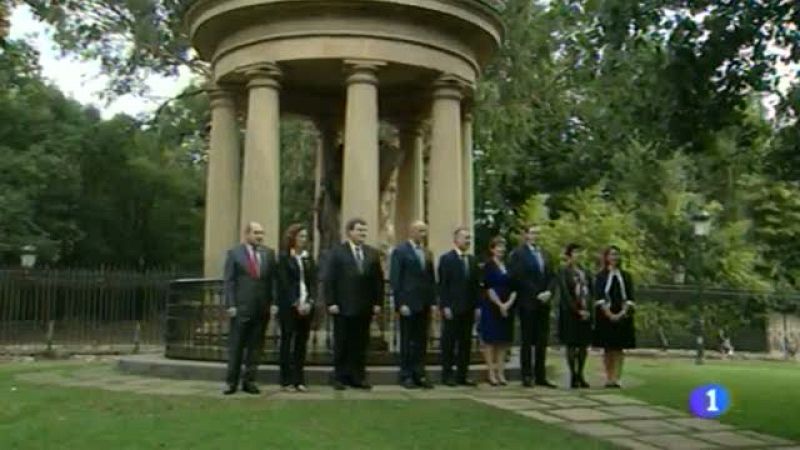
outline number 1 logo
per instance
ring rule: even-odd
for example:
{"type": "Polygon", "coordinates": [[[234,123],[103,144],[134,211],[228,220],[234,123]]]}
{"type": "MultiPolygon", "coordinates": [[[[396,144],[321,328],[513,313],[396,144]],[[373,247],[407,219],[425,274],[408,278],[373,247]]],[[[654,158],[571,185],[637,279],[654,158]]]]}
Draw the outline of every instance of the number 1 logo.
{"type": "Polygon", "coordinates": [[[708,397],[709,401],[706,411],[711,413],[715,413],[719,412],[719,408],[717,405],[717,390],[712,388],[706,391],[706,396],[708,397]]]}
{"type": "Polygon", "coordinates": [[[710,384],[695,388],[691,393],[689,397],[689,408],[691,413],[696,416],[702,418],[710,419],[719,417],[725,413],[730,408],[730,396],[727,390],[722,385],[710,384]]]}

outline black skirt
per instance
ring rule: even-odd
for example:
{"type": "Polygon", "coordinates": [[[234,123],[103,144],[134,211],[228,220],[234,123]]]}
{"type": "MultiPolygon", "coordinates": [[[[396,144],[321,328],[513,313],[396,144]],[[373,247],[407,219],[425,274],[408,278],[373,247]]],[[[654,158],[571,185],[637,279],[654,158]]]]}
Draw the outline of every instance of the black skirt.
{"type": "Polygon", "coordinates": [[[615,322],[610,321],[605,315],[601,304],[596,307],[595,313],[596,321],[594,333],[593,346],[595,347],[613,350],[636,348],[635,330],[633,312],[629,312],[626,316],[615,322]]]}
{"type": "Polygon", "coordinates": [[[563,345],[572,346],[589,346],[592,342],[592,322],[590,318],[586,320],[581,320],[577,313],[570,309],[562,308],[560,311],[558,326],[559,340],[563,345]]]}

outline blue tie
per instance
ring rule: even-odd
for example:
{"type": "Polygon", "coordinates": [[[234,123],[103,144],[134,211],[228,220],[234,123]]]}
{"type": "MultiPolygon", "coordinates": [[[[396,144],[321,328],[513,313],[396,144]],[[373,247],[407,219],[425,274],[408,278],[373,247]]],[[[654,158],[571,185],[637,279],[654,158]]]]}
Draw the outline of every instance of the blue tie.
{"type": "Polygon", "coordinates": [[[538,248],[532,246],[531,250],[533,255],[533,259],[536,267],[539,272],[543,272],[543,262],[541,258],[541,256],[538,250],[538,248]]]}

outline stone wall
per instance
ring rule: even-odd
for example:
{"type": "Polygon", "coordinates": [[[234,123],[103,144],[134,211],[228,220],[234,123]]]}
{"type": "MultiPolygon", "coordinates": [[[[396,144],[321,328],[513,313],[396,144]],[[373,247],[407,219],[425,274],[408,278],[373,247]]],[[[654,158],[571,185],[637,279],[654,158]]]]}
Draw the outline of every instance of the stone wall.
{"type": "Polygon", "coordinates": [[[783,354],[787,352],[790,357],[797,358],[800,350],[800,315],[796,314],[783,314],[775,312],[768,315],[767,335],[768,339],[768,345],[770,353],[783,354]],[[788,335],[788,340],[784,339],[788,335]]]}

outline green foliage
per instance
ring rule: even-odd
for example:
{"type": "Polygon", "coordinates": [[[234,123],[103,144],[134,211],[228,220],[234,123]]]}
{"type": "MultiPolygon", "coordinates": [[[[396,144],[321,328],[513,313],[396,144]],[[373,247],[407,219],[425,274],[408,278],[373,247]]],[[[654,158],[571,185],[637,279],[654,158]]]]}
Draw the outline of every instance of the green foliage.
{"type": "Polygon", "coordinates": [[[96,111],[84,108],[41,80],[35,61],[36,54],[23,44],[10,41],[0,59],[0,80],[7,88],[0,90],[0,209],[0,252],[5,262],[16,262],[22,245],[35,244],[42,264],[51,264],[140,266],[173,265],[188,269],[199,266],[202,231],[202,190],[203,168],[197,160],[197,122],[191,119],[192,111],[207,111],[206,107],[191,104],[191,100],[171,106],[148,128],[130,118],[121,116],[108,121],[99,120],[96,111]]]}
{"type": "MultiPolygon", "coordinates": [[[[658,267],[645,244],[645,235],[638,227],[632,214],[622,209],[617,205],[602,198],[602,191],[598,186],[584,190],[580,190],[566,198],[564,207],[558,218],[543,222],[542,244],[550,255],[560,255],[567,244],[573,242],[582,245],[586,250],[586,254],[593,258],[598,257],[594,262],[599,262],[599,257],[608,245],[615,245],[621,248],[625,264],[640,284],[654,279],[658,267]]],[[[540,221],[542,208],[541,197],[532,197],[520,213],[522,222],[540,221]]]]}
{"type": "Polygon", "coordinates": [[[753,239],[762,246],[764,258],[760,267],[765,276],[777,280],[778,284],[785,283],[796,286],[800,278],[800,184],[791,182],[770,180],[763,177],[752,176],[742,180],[742,186],[747,195],[749,209],[755,225],[752,232],[753,239]]]}
{"type": "MultiPolygon", "coordinates": [[[[691,281],[701,278],[714,285],[756,288],[768,285],[797,286],[800,269],[797,226],[800,132],[796,122],[800,108],[800,89],[797,84],[781,97],[777,121],[770,125],[758,103],[760,94],[777,92],[776,62],[800,62],[800,3],[774,0],[714,2],[706,0],[557,0],[546,2],[507,0],[501,9],[507,30],[505,44],[477,87],[475,130],[478,244],[494,233],[508,234],[522,221],[536,219],[546,223],[547,244],[555,255],[568,240],[584,243],[593,255],[612,241],[622,247],[629,266],[642,281],[671,281],[675,267],[687,266],[691,281]],[[695,241],[689,217],[701,207],[714,212],[714,233],[703,243],[695,241]],[[774,47],[787,51],[779,57],[774,47]]],[[[198,261],[208,105],[204,96],[187,95],[166,106],[147,124],[122,117],[104,122],[41,82],[35,52],[20,43],[11,43],[0,58],[1,115],[0,136],[2,183],[0,229],[6,253],[27,241],[54,248],[73,261],[110,261],[132,264],[143,254],[148,264],[198,261]],[[160,234],[157,226],[176,227],[160,234]]],[[[174,75],[182,68],[204,76],[209,68],[192,53],[181,18],[191,0],[90,0],[84,1],[24,0],[38,17],[55,26],[57,43],[68,53],[100,61],[111,80],[111,93],[140,92],[146,74],[174,75]]],[[[311,221],[315,140],[309,124],[286,120],[282,128],[282,224],[311,221]]]]}
{"type": "Polygon", "coordinates": [[[54,39],[63,50],[85,59],[100,62],[104,72],[110,76],[110,89],[114,94],[139,93],[147,91],[147,77],[153,73],[166,76],[175,76],[182,67],[196,74],[206,74],[209,65],[198,59],[191,49],[188,38],[188,31],[183,21],[183,14],[194,0],[89,0],[73,1],[51,0],[15,0],[29,6],[37,17],[55,27],[54,39]]]}
{"type": "Polygon", "coordinates": [[[294,223],[302,223],[309,227],[310,231],[313,227],[314,207],[316,154],[317,134],[313,124],[305,120],[282,120],[281,129],[281,230],[294,223]]]}

